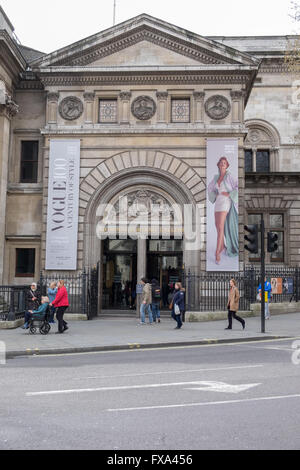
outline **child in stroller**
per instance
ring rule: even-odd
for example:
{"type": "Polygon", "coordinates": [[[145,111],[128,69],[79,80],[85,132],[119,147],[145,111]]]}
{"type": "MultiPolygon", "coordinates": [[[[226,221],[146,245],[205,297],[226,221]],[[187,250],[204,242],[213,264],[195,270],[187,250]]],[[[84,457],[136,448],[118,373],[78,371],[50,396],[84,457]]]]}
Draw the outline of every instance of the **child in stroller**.
{"type": "Polygon", "coordinates": [[[31,334],[35,334],[38,327],[41,335],[47,335],[50,331],[51,327],[49,323],[50,314],[49,305],[49,297],[42,297],[41,305],[38,310],[30,311],[24,316],[26,321],[24,325],[23,329],[29,329],[31,334]]]}

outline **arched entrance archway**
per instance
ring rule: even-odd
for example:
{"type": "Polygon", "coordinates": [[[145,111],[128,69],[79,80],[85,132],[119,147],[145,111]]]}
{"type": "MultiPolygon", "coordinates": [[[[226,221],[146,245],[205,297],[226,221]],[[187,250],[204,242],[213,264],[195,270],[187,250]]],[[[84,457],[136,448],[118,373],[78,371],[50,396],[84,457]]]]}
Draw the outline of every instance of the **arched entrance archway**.
{"type": "MultiPolygon", "coordinates": [[[[124,160],[124,155],[113,157],[113,163],[105,161],[105,169],[101,167],[101,174],[99,168],[102,164],[89,175],[81,184],[81,193],[85,207],[83,244],[84,250],[84,266],[94,266],[100,259],[102,268],[108,255],[109,245],[96,237],[97,225],[101,219],[99,208],[108,205],[118,211],[119,196],[129,197],[131,206],[139,204],[147,206],[152,203],[159,206],[162,211],[168,207],[175,205],[182,207],[189,205],[193,207],[205,198],[205,187],[199,175],[188,166],[174,157],[169,156],[168,165],[163,167],[163,159],[158,167],[150,166],[147,157],[139,166],[124,168],[109,174],[106,170],[116,168],[116,161],[124,160]],[[99,174],[101,179],[96,183],[99,174]]],[[[136,270],[136,279],[146,275],[152,275],[155,269],[153,263],[151,272],[147,273],[147,255],[153,246],[149,246],[146,239],[141,239],[136,241],[136,246],[130,254],[131,258],[130,269],[127,265],[127,272],[136,270]]],[[[180,263],[198,269],[200,264],[200,248],[194,252],[185,252],[185,240],[182,239],[182,255],[180,263]]],[[[99,285],[101,291],[99,306],[103,304],[102,290],[103,286],[103,276],[110,276],[101,269],[99,285]]],[[[169,240],[174,239],[175,234],[170,231],[169,240]]],[[[160,226],[159,239],[164,237],[160,226]]],[[[120,276],[115,271],[112,276],[120,276]]],[[[179,243],[173,246],[179,248],[179,243]]],[[[117,232],[117,239],[121,238],[117,232]]],[[[158,162],[156,155],[154,161],[158,162]]],[[[156,258],[153,253],[152,259],[156,258]]],[[[175,237],[178,238],[178,231],[175,237]]]]}

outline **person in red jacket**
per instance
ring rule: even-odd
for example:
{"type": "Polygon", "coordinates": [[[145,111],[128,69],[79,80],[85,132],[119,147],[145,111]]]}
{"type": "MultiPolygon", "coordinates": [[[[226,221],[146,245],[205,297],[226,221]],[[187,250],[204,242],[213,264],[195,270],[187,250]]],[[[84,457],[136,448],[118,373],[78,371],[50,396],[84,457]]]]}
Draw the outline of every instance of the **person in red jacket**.
{"type": "Polygon", "coordinates": [[[56,295],[55,299],[50,306],[57,308],[56,319],[57,317],[58,323],[58,332],[55,334],[61,334],[65,332],[68,328],[67,324],[63,319],[64,314],[67,309],[69,306],[68,295],[66,287],[64,285],[64,281],[60,280],[57,285],[58,291],[56,295]]]}

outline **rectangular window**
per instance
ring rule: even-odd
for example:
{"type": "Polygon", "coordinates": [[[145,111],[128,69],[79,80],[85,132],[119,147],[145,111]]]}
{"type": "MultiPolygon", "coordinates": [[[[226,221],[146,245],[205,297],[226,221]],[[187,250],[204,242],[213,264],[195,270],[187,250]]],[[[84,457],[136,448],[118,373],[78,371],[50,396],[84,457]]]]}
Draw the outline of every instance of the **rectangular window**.
{"type": "Polygon", "coordinates": [[[173,123],[189,123],[190,121],[190,99],[185,99],[179,98],[181,99],[172,99],[172,114],[171,118],[173,123]]]}
{"type": "Polygon", "coordinates": [[[263,173],[269,173],[270,171],[270,152],[267,150],[258,150],[256,153],[256,172],[263,173]]]}
{"type": "Polygon", "coordinates": [[[35,249],[16,249],[16,267],[15,276],[18,277],[34,277],[35,275],[35,249]]]}
{"type": "Polygon", "coordinates": [[[99,105],[99,122],[102,123],[117,123],[117,99],[101,99],[99,105]]]}
{"type": "Polygon", "coordinates": [[[253,172],[253,154],[252,150],[245,150],[245,172],[253,172]]]}
{"type": "Polygon", "coordinates": [[[20,183],[37,183],[38,179],[38,163],[39,141],[21,141],[21,164],[20,179],[20,183]]]}

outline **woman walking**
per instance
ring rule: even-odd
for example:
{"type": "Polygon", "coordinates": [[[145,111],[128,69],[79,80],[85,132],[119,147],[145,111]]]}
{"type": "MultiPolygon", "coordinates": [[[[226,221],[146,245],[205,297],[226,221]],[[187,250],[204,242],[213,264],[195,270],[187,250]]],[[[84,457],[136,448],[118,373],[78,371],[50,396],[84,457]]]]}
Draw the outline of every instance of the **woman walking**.
{"type": "Polygon", "coordinates": [[[63,319],[64,314],[67,309],[69,306],[68,295],[66,287],[64,285],[64,281],[60,280],[57,285],[58,290],[55,299],[50,305],[50,307],[54,307],[57,308],[56,319],[57,317],[58,323],[58,332],[55,333],[57,334],[63,334],[68,328],[67,324],[63,319]]]}
{"type": "Polygon", "coordinates": [[[245,322],[243,319],[236,315],[237,310],[238,312],[239,306],[239,302],[240,296],[239,291],[237,287],[235,279],[231,279],[230,282],[230,288],[229,292],[227,308],[228,308],[228,326],[225,330],[231,330],[232,328],[232,318],[236,319],[238,321],[242,324],[244,330],[245,328],[245,322]]]}
{"type": "Polygon", "coordinates": [[[177,325],[175,329],[181,329],[182,325],[183,325],[182,320],[184,314],[185,308],[185,289],[182,288],[182,284],[180,282],[176,282],[175,285],[175,289],[171,305],[172,305],[172,317],[177,323],[177,325]]]}

